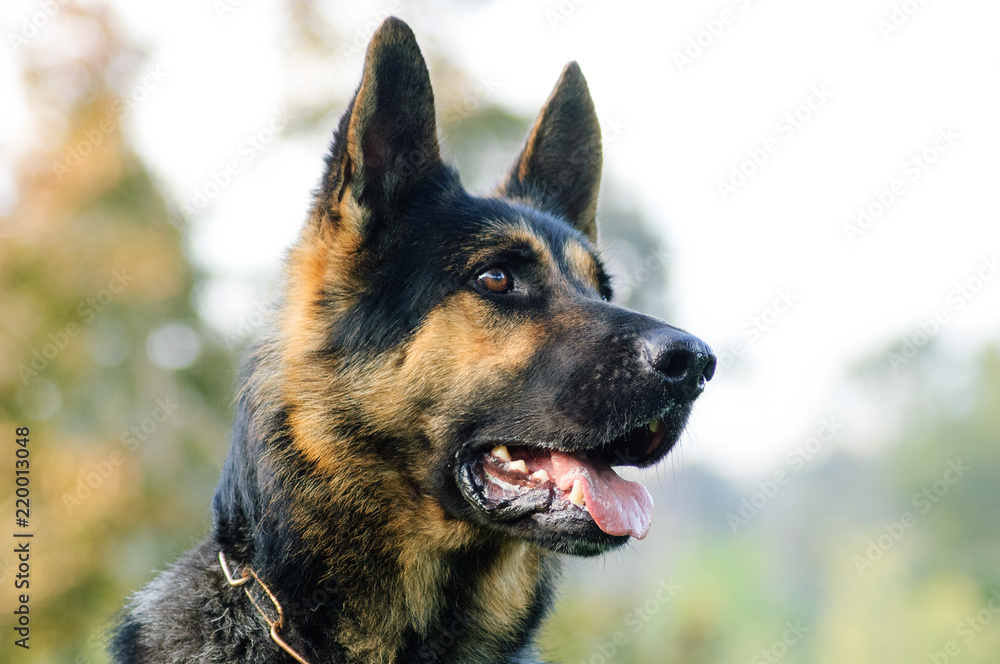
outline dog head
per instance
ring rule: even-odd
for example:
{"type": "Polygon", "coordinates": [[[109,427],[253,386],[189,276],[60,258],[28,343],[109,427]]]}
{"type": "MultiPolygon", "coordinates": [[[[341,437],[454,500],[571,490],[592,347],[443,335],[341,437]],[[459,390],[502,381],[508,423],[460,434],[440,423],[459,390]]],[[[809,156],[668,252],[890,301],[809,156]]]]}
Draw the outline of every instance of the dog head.
{"type": "Polygon", "coordinates": [[[369,47],[361,85],[339,126],[311,217],[289,259],[287,297],[281,321],[280,348],[283,394],[292,443],[341,493],[348,490],[391,505],[401,519],[435,525],[439,532],[526,540],[551,550],[590,556],[647,534],[653,503],[642,485],[619,478],[612,466],[648,466],[660,460],[677,440],[695,401],[714,372],[715,359],[707,344],[677,328],[614,304],[611,282],[598,254],[596,212],[602,160],[599,124],[585,80],[575,62],[568,64],[530,131],[525,146],[496,192],[482,197],[467,193],[454,170],[440,159],[431,80],[411,30],[401,20],[389,18],[379,27],[369,47]]]}

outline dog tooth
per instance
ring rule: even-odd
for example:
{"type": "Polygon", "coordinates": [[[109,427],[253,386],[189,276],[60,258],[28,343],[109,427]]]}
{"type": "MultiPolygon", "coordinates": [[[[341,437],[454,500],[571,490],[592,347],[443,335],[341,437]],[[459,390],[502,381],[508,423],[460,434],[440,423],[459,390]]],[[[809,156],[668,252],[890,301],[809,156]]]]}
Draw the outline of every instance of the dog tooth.
{"type": "Polygon", "coordinates": [[[655,434],[660,429],[661,423],[659,419],[655,419],[649,422],[648,426],[651,432],[655,434]]]}
{"type": "Polygon", "coordinates": [[[512,459],[506,446],[504,445],[499,445],[492,449],[491,454],[505,462],[511,462],[512,459]]]}
{"type": "Polygon", "coordinates": [[[545,469],[541,469],[535,472],[530,476],[534,479],[541,482],[547,482],[551,479],[548,473],[545,469]]]}
{"type": "Polygon", "coordinates": [[[526,474],[528,473],[526,462],[523,460],[519,460],[517,461],[513,461],[509,463],[509,469],[519,471],[526,474]]]}
{"type": "Polygon", "coordinates": [[[579,507],[584,507],[585,502],[583,487],[583,480],[580,478],[575,478],[572,489],[569,495],[570,502],[579,507]]]}

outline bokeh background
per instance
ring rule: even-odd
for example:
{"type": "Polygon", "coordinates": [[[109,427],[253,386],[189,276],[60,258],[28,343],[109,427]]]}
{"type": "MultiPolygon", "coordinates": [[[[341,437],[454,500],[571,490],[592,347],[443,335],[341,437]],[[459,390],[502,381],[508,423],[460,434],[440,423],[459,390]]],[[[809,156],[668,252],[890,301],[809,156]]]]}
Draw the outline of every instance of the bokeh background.
{"type": "Polygon", "coordinates": [[[300,228],[333,126],[359,79],[364,47],[379,19],[391,12],[410,22],[429,61],[444,148],[471,189],[486,190],[512,159],[565,61],[578,59],[590,83],[606,139],[601,238],[623,302],[685,327],[713,344],[722,361],[679,448],[657,469],[640,473],[658,504],[651,536],[603,559],[570,561],[557,610],[540,640],[547,658],[565,663],[997,663],[1000,659],[1000,229],[997,197],[1000,101],[1000,6],[992,2],[728,0],[657,4],[600,0],[484,1],[205,0],[161,3],[4,0],[0,18],[0,519],[0,661],[104,663],[103,632],[125,597],[207,533],[210,497],[226,453],[236,366],[266,318],[284,249],[300,228]],[[14,427],[31,427],[33,555],[30,652],[13,646],[14,427]]]}

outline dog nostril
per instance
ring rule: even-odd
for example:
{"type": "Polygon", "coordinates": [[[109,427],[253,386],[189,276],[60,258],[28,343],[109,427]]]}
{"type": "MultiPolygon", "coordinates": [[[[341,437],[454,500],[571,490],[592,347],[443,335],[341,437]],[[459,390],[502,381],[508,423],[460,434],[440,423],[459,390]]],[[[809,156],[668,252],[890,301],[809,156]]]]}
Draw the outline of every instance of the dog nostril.
{"type": "Polygon", "coordinates": [[[710,381],[713,377],[716,369],[717,361],[715,357],[711,356],[707,363],[702,371],[702,375],[705,381],[710,381]]]}
{"type": "Polygon", "coordinates": [[[706,346],[692,348],[683,346],[666,349],[652,364],[653,369],[677,389],[683,393],[695,395],[702,390],[714,375],[717,365],[717,359],[706,346]]]}
{"type": "Polygon", "coordinates": [[[689,369],[691,362],[691,354],[685,350],[674,350],[665,354],[656,364],[655,369],[660,373],[669,379],[676,381],[682,380],[686,375],[689,369]]]}

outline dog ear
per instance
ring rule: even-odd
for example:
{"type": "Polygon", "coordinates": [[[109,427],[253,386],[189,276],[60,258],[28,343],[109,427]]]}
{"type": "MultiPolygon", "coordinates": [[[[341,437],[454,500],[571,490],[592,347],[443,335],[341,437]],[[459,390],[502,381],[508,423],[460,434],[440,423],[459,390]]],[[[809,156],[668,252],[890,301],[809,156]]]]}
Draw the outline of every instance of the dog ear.
{"type": "Polygon", "coordinates": [[[546,210],[563,216],[573,225],[596,242],[596,211],[602,164],[600,126],[586,81],[577,63],[571,61],[565,67],[553,91],[534,122],[522,152],[500,187],[500,194],[515,198],[526,198],[546,210]]]}
{"type": "Polygon", "coordinates": [[[397,211],[411,188],[441,165],[436,129],[434,100],[428,70],[413,33],[406,22],[390,16],[376,30],[368,46],[362,80],[354,99],[342,118],[333,147],[327,161],[327,170],[320,195],[335,219],[349,219],[362,226],[362,234],[397,211]],[[360,208],[345,212],[344,206],[356,202],[360,208]]]}

